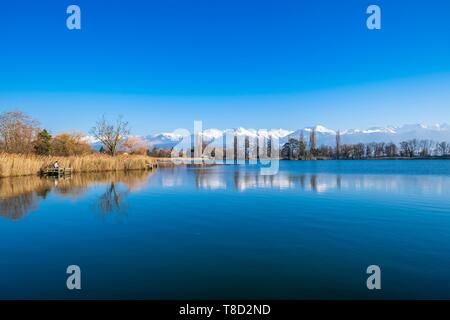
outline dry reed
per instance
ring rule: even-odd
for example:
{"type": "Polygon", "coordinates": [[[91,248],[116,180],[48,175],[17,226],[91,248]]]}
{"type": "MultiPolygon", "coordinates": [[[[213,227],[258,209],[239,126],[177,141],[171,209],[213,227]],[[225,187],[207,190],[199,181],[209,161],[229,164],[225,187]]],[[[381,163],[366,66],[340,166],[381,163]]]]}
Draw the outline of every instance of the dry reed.
{"type": "Polygon", "coordinates": [[[24,176],[29,175],[36,175],[44,168],[50,166],[57,160],[61,168],[72,168],[74,172],[91,172],[114,171],[142,170],[147,169],[149,164],[155,163],[155,160],[151,157],[135,155],[124,155],[112,157],[107,155],[96,154],[92,155],[63,157],[30,155],[10,154],[0,153],[0,177],[24,176]]]}

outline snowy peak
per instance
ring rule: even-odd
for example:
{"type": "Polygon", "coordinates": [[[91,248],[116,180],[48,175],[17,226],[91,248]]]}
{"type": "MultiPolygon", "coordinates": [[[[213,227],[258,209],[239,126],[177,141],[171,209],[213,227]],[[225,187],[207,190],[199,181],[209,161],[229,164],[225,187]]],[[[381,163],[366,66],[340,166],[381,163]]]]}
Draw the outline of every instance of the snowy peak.
{"type": "Polygon", "coordinates": [[[306,127],[302,129],[295,131],[301,133],[301,131],[307,132],[309,133],[313,131],[313,129],[316,133],[323,134],[330,134],[335,135],[336,133],[336,131],[329,129],[322,125],[317,125],[313,127],[306,127]]]}
{"type": "Polygon", "coordinates": [[[314,129],[315,129],[315,132],[320,133],[327,134],[331,134],[335,135],[336,133],[335,131],[327,128],[321,125],[317,125],[314,129]]]}
{"type": "MultiPolygon", "coordinates": [[[[340,130],[341,142],[345,144],[380,142],[392,142],[397,144],[403,141],[414,139],[424,140],[445,141],[450,142],[450,124],[410,124],[397,127],[393,126],[379,127],[373,127],[365,129],[356,129],[340,130]]],[[[323,125],[317,125],[312,127],[307,127],[295,130],[277,129],[256,129],[240,127],[235,129],[230,129],[222,130],[213,128],[204,130],[200,133],[204,142],[207,143],[222,141],[223,136],[228,135],[234,135],[250,137],[255,137],[260,136],[268,138],[272,136],[279,139],[281,144],[286,143],[290,138],[298,140],[303,131],[304,140],[309,142],[309,136],[314,129],[318,145],[325,145],[334,146],[336,142],[336,135],[338,130],[330,129],[323,125]]],[[[145,137],[151,148],[170,149],[182,140],[182,135],[174,132],[165,132],[145,137]]],[[[93,145],[98,144],[93,137],[86,136],[86,140],[93,145]]]]}
{"type": "Polygon", "coordinates": [[[216,129],[208,129],[202,132],[202,136],[208,140],[218,139],[219,138],[223,137],[224,132],[220,130],[216,129]]]}

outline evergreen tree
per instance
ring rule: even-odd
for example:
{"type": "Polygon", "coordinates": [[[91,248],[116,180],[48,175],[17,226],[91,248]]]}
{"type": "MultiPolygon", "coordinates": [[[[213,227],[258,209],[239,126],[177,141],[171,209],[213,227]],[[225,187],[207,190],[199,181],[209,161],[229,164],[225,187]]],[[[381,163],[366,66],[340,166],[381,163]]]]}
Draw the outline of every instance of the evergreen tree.
{"type": "Polygon", "coordinates": [[[304,134],[303,129],[300,134],[299,143],[299,148],[298,159],[302,159],[306,157],[307,154],[306,149],[306,145],[304,139],[304,134]]]}
{"type": "Polygon", "coordinates": [[[43,130],[38,132],[34,145],[34,149],[36,154],[41,155],[49,155],[51,150],[51,143],[52,137],[46,129],[43,130]]]}
{"type": "Polygon", "coordinates": [[[341,137],[340,132],[338,129],[336,136],[336,158],[339,159],[340,157],[341,140],[341,137]]]}
{"type": "Polygon", "coordinates": [[[316,156],[317,152],[317,139],[315,130],[314,127],[311,131],[310,136],[310,152],[312,156],[316,156]]]}

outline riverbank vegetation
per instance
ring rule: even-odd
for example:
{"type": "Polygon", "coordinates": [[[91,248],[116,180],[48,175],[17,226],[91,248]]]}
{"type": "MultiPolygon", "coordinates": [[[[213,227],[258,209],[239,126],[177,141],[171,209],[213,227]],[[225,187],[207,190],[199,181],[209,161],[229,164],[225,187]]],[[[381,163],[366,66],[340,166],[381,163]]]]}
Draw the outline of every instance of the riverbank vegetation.
{"type": "Polygon", "coordinates": [[[128,122],[124,121],[121,116],[114,122],[110,122],[104,117],[99,121],[95,125],[90,131],[91,137],[79,132],[64,132],[54,136],[46,129],[40,127],[39,122],[23,112],[17,111],[8,111],[0,113],[0,152],[10,154],[33,154],[43,156],[78,156],[99,153],[106,154],[113,156],[124,154],[139,155],[147,155],[149,148],[145,140],[137,137],[129,136],[130,132],[128,122]],[[99,146],[99,150],[95,150],[90,146],[93,141],[99,146]]]}
{"type": "Polygon", "coordinates": [[[94,150],[84,134],[76,132],[67,132],[52,136],[49,131],[40,127],[39,122],[23,112],[17,111],[8,111],[0,114],[0,177],[35,175],[58,160],[59,167],[73,168],[73,172],[127,171],[148,169],[156,161],[150,157],[146,156],[147,150],[145,145],[140,139],[126,139],[129,132],[128,123],[119,118],[115,123],[110,123],[104,118],[97,123],[91,131],[101,146],[100,150],[94,150]]]}
{"type": "Polygon", "coordinates": [[[316,134],[313,129],[309,135],[309,141],[305,143],[305,138],[303,132],[300,134],[299,139],[291,139],[283,145],[280,151],[280,157],[283,159],[295,160],[328,159],[340,159],[344,160],[353,159],[450,159],[450,143],[443,141],[439,142],[425,139],[423,140],[414,139],[400,142],[399,144],[382,142],[378,142],[351,144],[345,144],[341,143],[341,137],[339,131],[336,136],[336,143],[334,147],[323,145],[318,148],[316,134]]]}
{"type": "Polygon", "coordinates": [[[154,159],[146,156],[132,155],[134,156],[125,155],[121,155],[113,157],[103,154],[93,154],[77,156],[67,156],[63,157],[49,156],[42,156],[31,154],[10,154],[2,153],[0,156],[0,177],[5,177],[31,175],[37,175],[42,169],[47,167],[58,161],[60,167],[72,168],[74,172],[87,172],[118,171],[143,170],[149,169],[149,165],[156,163],[154,159]]]}

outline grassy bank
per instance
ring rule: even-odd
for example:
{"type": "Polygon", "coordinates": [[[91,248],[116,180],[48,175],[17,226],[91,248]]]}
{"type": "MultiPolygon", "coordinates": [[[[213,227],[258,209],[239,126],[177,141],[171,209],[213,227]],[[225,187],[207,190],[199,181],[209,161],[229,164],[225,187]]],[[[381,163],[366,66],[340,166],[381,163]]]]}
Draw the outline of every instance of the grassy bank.
{"type": "Polygon", "coordinates": [[[17,154],[0,154],[0,177],[22,176],[29,175],[37,175],[41,170],[57,161],[61,167],[73,168],[73,172],[91,172],[114,171],[143,170],[148,168],[148,164],[155,163],[155,160],[149,157],[136,155],[128,156],[119,156],[113,157],[106,155],[102,155],[98,154],[81,156],[57,157],[51,156],[21,155],[17,154]]]}

